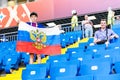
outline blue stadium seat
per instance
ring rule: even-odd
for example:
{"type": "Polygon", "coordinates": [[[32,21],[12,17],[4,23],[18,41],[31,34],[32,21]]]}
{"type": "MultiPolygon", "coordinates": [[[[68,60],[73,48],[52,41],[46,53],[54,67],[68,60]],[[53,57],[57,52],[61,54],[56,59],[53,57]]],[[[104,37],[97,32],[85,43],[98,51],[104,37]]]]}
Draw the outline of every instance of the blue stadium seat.
{"type": "Polygon", "coordinates": [[[77,37],[75,33],[76,32],[69,32],[65,34],[68,36],[69,40],[69,44],[72,44],[77,41],[77,37]]]}
{"type": "Polygon", "coordinates": [[[19,53],[21,54],[21,62],[23,62],[26,66],[29,62],[30,56],[28,53],[23,52],[19,53]]]}
{"type": "Polygon", "coordinates": [[[82,51],[84,50],[78,47],[76,48],[68,48],[66,53],[70,53],[76,51],[82,51]]]}
{"type": "Polygon", "coordinates": [[[70,60],[77,60],[75,59],[82,61],[85,59],[92,59],[92,55],[89,53],[90,54],[86,54],[84,51],[83,53],[79,51],[78,52],[73,54],[70,56],[70,60]]]}
{"type": "Polygon", "coordinates": [[[61,47],[64,48],[68,45],[69,45],[69,39],[67,35],[66,34],[62,34],[60,35],[61,43],[61,47]]]}
{"type": "Polygon", "coordinates": [[[18,69],[19,65],[19,59],[17,54],[13,54],[15,55],[6,55],[4,59],[3,60],[3,66],[6,72],[6,73],[10,73],[11,72],[10,69],[18,69]]]}
{"type": "Polygon", "coordinates": [[[101,45],[97,45],[89,46],[91,45],[88,46],[86,51],[94,51],[105,50],[106,46],[105,44],[99,44],[101,45]]]}
{"type": "Polygon", "coordinates": [[[85,47],[89,44],[86,42],[82,43],[80,43],[79,46],[79,48],[85,50],[85,47]]]}
{"type": "Polygon", "coordinates": [[[75,31],[75,33],[77,37],[77,39],[81,40],[83,36],[82,35],[82,31],[75,31]]]}
{"type": "MultiPolygon", "coordinates": [[[[50,78],[46,78],[44,79],[39,79],[40,80],[52,80],[50,78]]],[[[35,80],[39,80],[37,79],[35,79],[35,80]]],[[[33,80],[33,79],[32,78],[32,80],[33,80]]]]}
{"type": "Polygon", "coordinates": [[[93,80],[93,76],[91,75],[84,75],[86,76],[81,76],[69,77],[56,77],[56,79],[54,80],[93,80]]]}
{"type": "Polygon", "coordinates": [[[102,51],[99,50],[95,55],[94,53],[94,58],[111,58],[112,60],[112,62],[110,63],[114,64],[116,62],[120,61],[120,49],[111,49],[109,50],[100,50],[102,51]]]}
{"type": "Polygon", "coordinates": [[[67,61],[68,59],[68,55],[66,54],[59,54],[61,55],[57,55],[49,56],[49,59],[46,61],[50,63],[62,61],[67,61]]]}
{"type": "Polygon", "coordinates": [[[37,66],[36,68],[32,68],[23,70],[22,73],[22,80],[34,80],[45,79],[47,75],[46,72],[46,67],[40,67],[38,68],[37,66]]]}
{"type": "Polygon", "coordinates": [[[72,55],[73,54],[77,54],[77,53],[81,54],[85,53],[83,49],[77,48],[68,48],[66,52],[67,55],[68,53],[68,59],[70,59],[72,55]]]}
{"type": "Polygon", "coordinates": [[[60,62],[52,64],[50,68],[50,73],[51,79],[53,79],[57,77],[64,77],[64,76],[69,77],[72,76],[70,77],[75,76],[77,75],[77,71],[79,64],[76,60],[76,62],[72,61],[74,62],[68,62],[70,61],[66,62],[68,61],[64,62],[60,62]]]}
{"type": "Polygon", "coordinates": [[[94,77],[94,80],[120,80],[120,74],[112,74],[108,75],[98,75],[94,77]]]}
{"type": "Polygon", "coordinates": [[[35,68],[46,67],[46,73],[49,74],[49,70],[50,66],[49,63],[46,63],[42,64],[29,64],[26,66],[26,70],[27,69],[35,68]]]}
{"type": "Polygon", "coordinates": [[[89,44],[94,42],[94,38],[90,37],[92,38],[89,38],[87,44],[88,42],[88,46],[89,44]]]}
{"type": "Polygon", "coordinates": [[[111,70],[111,59],[110,58],[108,59],[103,58],[99,59],[95,59],[85,60],[81,62],[80,71],[79,70],[79,75],[93,75],[106,74],[110,74],[111,70]]]}
{"type": "Polygon", "coordinates": [[[120,24],[119,27],[114,28],[116,27],[112,27],[112,30],[117,34],[120,36],[120,31],[119,33],[120,29],[120,24]]]}
{"type": "Polygon", "coordinates": [[[117,62],[114,64],[114,68],[116,73],[120,73],[120,62],[117,62]]]}

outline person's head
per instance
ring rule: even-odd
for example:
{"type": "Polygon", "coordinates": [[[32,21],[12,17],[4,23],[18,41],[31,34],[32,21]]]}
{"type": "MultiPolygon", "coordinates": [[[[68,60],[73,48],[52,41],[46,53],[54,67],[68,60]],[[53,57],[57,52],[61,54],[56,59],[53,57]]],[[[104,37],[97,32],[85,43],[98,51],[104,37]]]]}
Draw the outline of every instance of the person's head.
{"type": "Polygon", "coordinates": [[[76,10],[72,10],[72,15],[77,15],[77,11],[76,10]]]}
{"type": "Polygon", "coordinates": [[[107,9],[108,11],[112,11],[111,7],[107,7],[109,8],[107,9]]]}
{"type": "Polygon", "coordinates": [[[106,19],[101,19],[100,24],[102,29],[106,28],[107,24],[106,19]]]}
{"type": "Polygon", "coordinates": [[[86,20],[88,20],[88,15],[85,15],[84,18],[86,20]]]}
{"type": "Polygon", "coordinates": [[[116,20],[120,20],[120,16],[116,16],[115,18],[116,20]]]}
{"type": "Polygon", "coordinates": [[[30,14],[30,18],[32,22],[36,22],[38,17],[38,14],[35,12],[33,12],[30,14]]]}

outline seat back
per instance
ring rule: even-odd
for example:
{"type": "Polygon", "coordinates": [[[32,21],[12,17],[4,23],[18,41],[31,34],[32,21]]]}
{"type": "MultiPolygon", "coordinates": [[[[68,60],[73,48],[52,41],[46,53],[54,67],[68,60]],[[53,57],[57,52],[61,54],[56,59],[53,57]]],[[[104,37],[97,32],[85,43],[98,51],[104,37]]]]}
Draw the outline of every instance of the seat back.
{"type": "Polygon", "coordinates": [[[50,75],[52,79],[58,77],[62,77],[67,76],[65,77],[76,76],[77,75],[77,71],[79,63],[78,65],[76,61],[76,63],[70,62],[57,62],[59,63],[55,63],[51,65],[50,70],[50,75]]]}
{"type": "Polygon", "coordinates": [[[113,74],[109,75],[99,75],[94,77],[94,80],[120,80],[120,74],[113,74]]]}
{"type": "Polygon", "coordinates": [[[88,60],[81,62],[81,67],[80,68],[79,75],[94,75],[105,74],[109,74],[111,71],[111,59],[106,59],[102,58],[100,59],[94,59],[88,60]]]}
{"type": "Polygon", "coordinates": [[[39,67],[41,68],[35,67],[37,68],[32,68],[23,70],[22,73],[22,80],[31,80],[38,79],[42,79],[46,78],[46,67],[39,67]]]}
{"type": "Polygon", "coordinates": [[[81,76],[69,77],[58,77],[54,80],[93,80],[93,76],[91,75],[84,75],[86,76],[81,76]]]}

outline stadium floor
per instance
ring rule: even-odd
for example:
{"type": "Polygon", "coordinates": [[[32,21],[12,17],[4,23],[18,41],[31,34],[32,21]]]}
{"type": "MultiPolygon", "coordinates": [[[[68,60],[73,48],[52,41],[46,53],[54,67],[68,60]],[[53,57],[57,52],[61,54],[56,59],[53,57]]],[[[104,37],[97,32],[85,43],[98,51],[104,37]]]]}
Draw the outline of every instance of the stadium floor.
{"type": "MultiPolygon", "coordinates": [[[[26,68],[24,67],[20,67],[19,70],[13,70],[11,74],[3,74],[1,77],[0,75],[0,80],[23,80],[21,78],[22,70],[26,68]]],[[[79,43],[86,42],[89,40],[86,38],[83,39],[71,45],[66,48],[61,49],[61,53],[64,54],[66,53],[64,52],[66,52],[68,48],[73,48],[78,47],[79,43]]],[[[46,63],[46,60],[49,58],[47,57],[46,57],[42,59],[42,63],[46,63]]],[[[38,64],[36,62],[33,64],[38,64]]]]}

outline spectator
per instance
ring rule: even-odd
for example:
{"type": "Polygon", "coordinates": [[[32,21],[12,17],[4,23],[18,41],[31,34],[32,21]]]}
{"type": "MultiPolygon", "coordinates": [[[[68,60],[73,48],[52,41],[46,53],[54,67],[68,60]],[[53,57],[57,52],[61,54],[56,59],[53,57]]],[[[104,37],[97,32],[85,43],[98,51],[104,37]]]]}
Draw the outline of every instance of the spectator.
{"type": "Polygon", "coordinates": [[[104,43],[108,41],[108,43],[111,39],[115,38],[119,38],[119,36],[114,32],[110,29],[108,29],[106,28],[107,24],[105,19],[102,19],[100,23],[101,26],[99,30],[95,32],[94,38],[94,42],[95,44],[99,44],[104,43]]]}
{"type": "Polygon", "coordinates": [[[120,24],[120,16],[116,16],[115,18],[114,25],[116,25],[120,24]]]}
{"type": "Polygon", "coordinates": [[[78,27],[78,20],[77,11],[76,10],[72,10],[72,14],[71,23],[71,29],[72,31],[76,31],[78,27]]]}
{"type": "MultiPolygon", "coordinates": [[[[27,22],[27,24],[31,25],[31,26],[40,28],[44,28],[45,27],[41,24],[39,23],[38,25],[37,20],[38,16],[37,13],[33,12],[30,14],[30,16],[31,22],[27,22]]],[[[35,53],[30,53],[30,62],[28,63],[33,64],[34,54],[35,53]]],[[[41,55],[39,54],[37,54],[37,60],[39,64],[41,61],[41,55]]]]}
{"type": "MultiPolygon", "coordinates": [[[[92,21],[91,21],[88,19],[88,15],[85,15],[84,18],[85,20],[82,21],[82,25],[83,29],[85,32],[85,37],[92,37],[93,35],[93,27],[92,29],[93,24],[92,21]]],[[[84,34],[83,33],[83,35],[84,35],[84,34]]]]}
{"type": "Polygon", "coordinates": [[[112,24],[113,26],[114,20],[114,16],[115,12],[113,11],[112,10],[110,6],[108,9],[108,10],[107,23],[107,24],[111,26],[112,24]]]}

